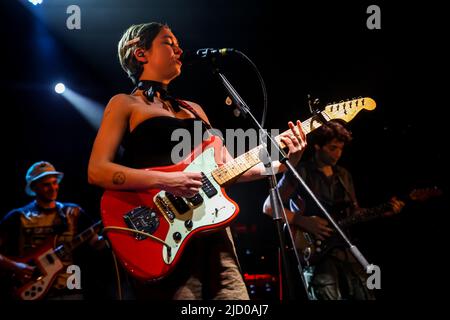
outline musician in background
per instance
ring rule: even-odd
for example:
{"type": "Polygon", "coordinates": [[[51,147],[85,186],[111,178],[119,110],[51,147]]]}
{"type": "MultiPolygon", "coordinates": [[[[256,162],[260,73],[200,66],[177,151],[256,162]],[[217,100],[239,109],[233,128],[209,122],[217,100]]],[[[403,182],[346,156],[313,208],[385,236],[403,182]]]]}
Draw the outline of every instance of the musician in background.
{"type": "MultiPolygon", "coordinates": [[[[313,155],[310,159],[303,161],[297,166],[297,170],[314,194],[336,220],[354,215],[363,215],[365,211],[358,206],[353,180],[350,172],[337,164],[342,155],[344,148],[352,139],[351,132],[336,120],[332,120],[314,131],[308,136],[308,144],[314,148],[313,155]]],[[[316,298],[320,300],[331,300],[350,299],[361,300],[374,299],[374,295],[366,286],[367,274],[347,249],[338,247],[332,250],[314,265],[307,269],[311,282],[310,286],[316,298]]],[[[285,173],[279,183],[280,193],[286,208],[292,209],[286,211],[289,223],[312,235],[317,239],[323,240],[332,236],[333,231],[318,207],[309,196],[299,197],[304,191],[299,188],[298,181],[289,173],[285,173]]],[[[391,208],[382,214],[386,216],[399,212],[405,204],[394,197],[390,201],[391,208]]],[[[263,209],[265,213],[270,214],[272,210],[269,197],[267,198],[263,209]]]]}
{"type": "MultiPolygon", "coordinates": [[[[89,182],[105,189],[120,190],[137,190],[162,189],[175,195],[190,198],[197,194],[202,186],[202,175],[198,172],[166,172],[154,170],[138,170],[145,168],[173,165],[172,152],[178,143],[171,138],[174,131],[178,129],[184,129],[191,133],[191,150],[195,149],[194,125],[200,124],[203,132],[211,128],[208,118],[202,108],[196,103],[171,97],[168,92],[168,84],[181,73],[181,49],[177,38],[167,25],[153,22],[128,27],[118,45],[118,53],[121,66],[128,75],[136,87],[132,94],[118,94],[113,97],[105,109],[103,119],[92,149],[88,172],[89,182]],[[117,157],[120,144],[124,150],[122,157],[117,157]]],[[[132,279],[136,299],[250,299],[240,271],[230,229],[226,228],[216,232],[192,239],[175,270],[160,282],[148,284],[132,279]]],[[[304,145],[300,122],[295,126],[290,122],[291,133],[283,137],[282,141],[288,146],[290,159],[294,164],[299,161],[304,145]]],[[[240,176],[238,182],[247,181],[263,178],[265,170],[261,164],[250,169],[240,176]]],[[[232,158],[224,146],[219,162],[225,163],[232,158]]],[[[278,161],[274,165],[275,170],[284,170],[278,161]]]]}
{"type": "MultiPolygon", "coordinates": [[[[0,273],[2,282],[12,279],[11,275],[24,282],[31,280],[36,267],[14,260],[14,256],[19,258],[28,256],[43,246],[51,242],[56,245],[62,242],[70,242],[76,234],[91,226],[92,222],[80,206],[72,203],[63,203],[57,201],[59,185],[63,177],[63,173],[55,170],[53,165],[45,161],[41,161],[33,164],[27,172],[25,193],[35,199],[23,207],[12,210],[0,221],[0,273]]],[[[53,283],[52,287],[46,296],[49,299],[79,299],[83,297],[80,290],[75,289],[69,290],[66,285],[69,275],[66,271],[67,266],[74,264],[73,254],[67,254],[60,257],[64,267],[53,283]]],[[[101,248],[104,243],[96,234],[89,241],[95,248],[101,248]]],[[[11,283],[5,283],[0,286],[3,295],[12,298],[11,292],[6,292],[7,288],[11,289],[11,283]]]]}

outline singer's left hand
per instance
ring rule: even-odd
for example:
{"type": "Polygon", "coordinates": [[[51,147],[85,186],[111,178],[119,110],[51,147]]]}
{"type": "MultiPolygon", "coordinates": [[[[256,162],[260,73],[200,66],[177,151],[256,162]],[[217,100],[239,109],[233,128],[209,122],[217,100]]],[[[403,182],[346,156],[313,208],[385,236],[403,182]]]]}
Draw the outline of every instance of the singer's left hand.
{"type": "Polygon", "coordinates": [[[302,156],[307,145],[306,136],[302,129],[301,123],[298,119],[295,126],[293,122],[287,122],[291,130],[286,132],[286,133],[281,135],[281,140],[285,143],[289,150],[288,155],[289,160],[294,167],[300,160],[302,156]]]}

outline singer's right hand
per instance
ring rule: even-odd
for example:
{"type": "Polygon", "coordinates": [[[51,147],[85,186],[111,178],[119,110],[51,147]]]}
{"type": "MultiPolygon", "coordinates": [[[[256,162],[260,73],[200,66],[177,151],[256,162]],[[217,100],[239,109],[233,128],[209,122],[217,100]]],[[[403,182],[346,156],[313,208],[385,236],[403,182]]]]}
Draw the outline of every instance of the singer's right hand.
{"type": "Polygon", "coordinates": [[[201,173],[187,172],[169,172],[164,174],[164,179],[162,189],[175,195],[184,197],[189,198],[193,196],[198,193],[200,188],[202,185],[202,178],[201,173]]]}

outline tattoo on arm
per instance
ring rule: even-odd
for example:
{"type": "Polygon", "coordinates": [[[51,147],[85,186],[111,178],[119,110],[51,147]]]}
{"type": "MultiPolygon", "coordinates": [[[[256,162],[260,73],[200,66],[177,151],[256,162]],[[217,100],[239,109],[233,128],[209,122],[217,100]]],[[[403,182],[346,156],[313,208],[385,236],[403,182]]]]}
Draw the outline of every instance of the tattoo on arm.
{"type": "Polygon", "coordinates": [[[115,172],[113,175],[113,184],[117,185],[121,185],[125,183],[126,177],[124,173],[119,171],[120,172],[115,172]]]}

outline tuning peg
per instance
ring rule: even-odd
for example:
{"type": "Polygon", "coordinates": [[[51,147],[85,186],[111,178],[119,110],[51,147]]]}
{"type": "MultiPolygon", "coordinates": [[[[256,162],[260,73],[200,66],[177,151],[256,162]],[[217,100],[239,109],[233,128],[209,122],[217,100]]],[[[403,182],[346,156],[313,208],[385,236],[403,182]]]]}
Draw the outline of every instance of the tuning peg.
{"type": "Polygon", "coordinates": [[[313,99],[310,94],[307,94],[308,100],[308,104],[311,114],[315,114],[319,112],[319,110],[320,100],[317,98],[313,99]]]}

